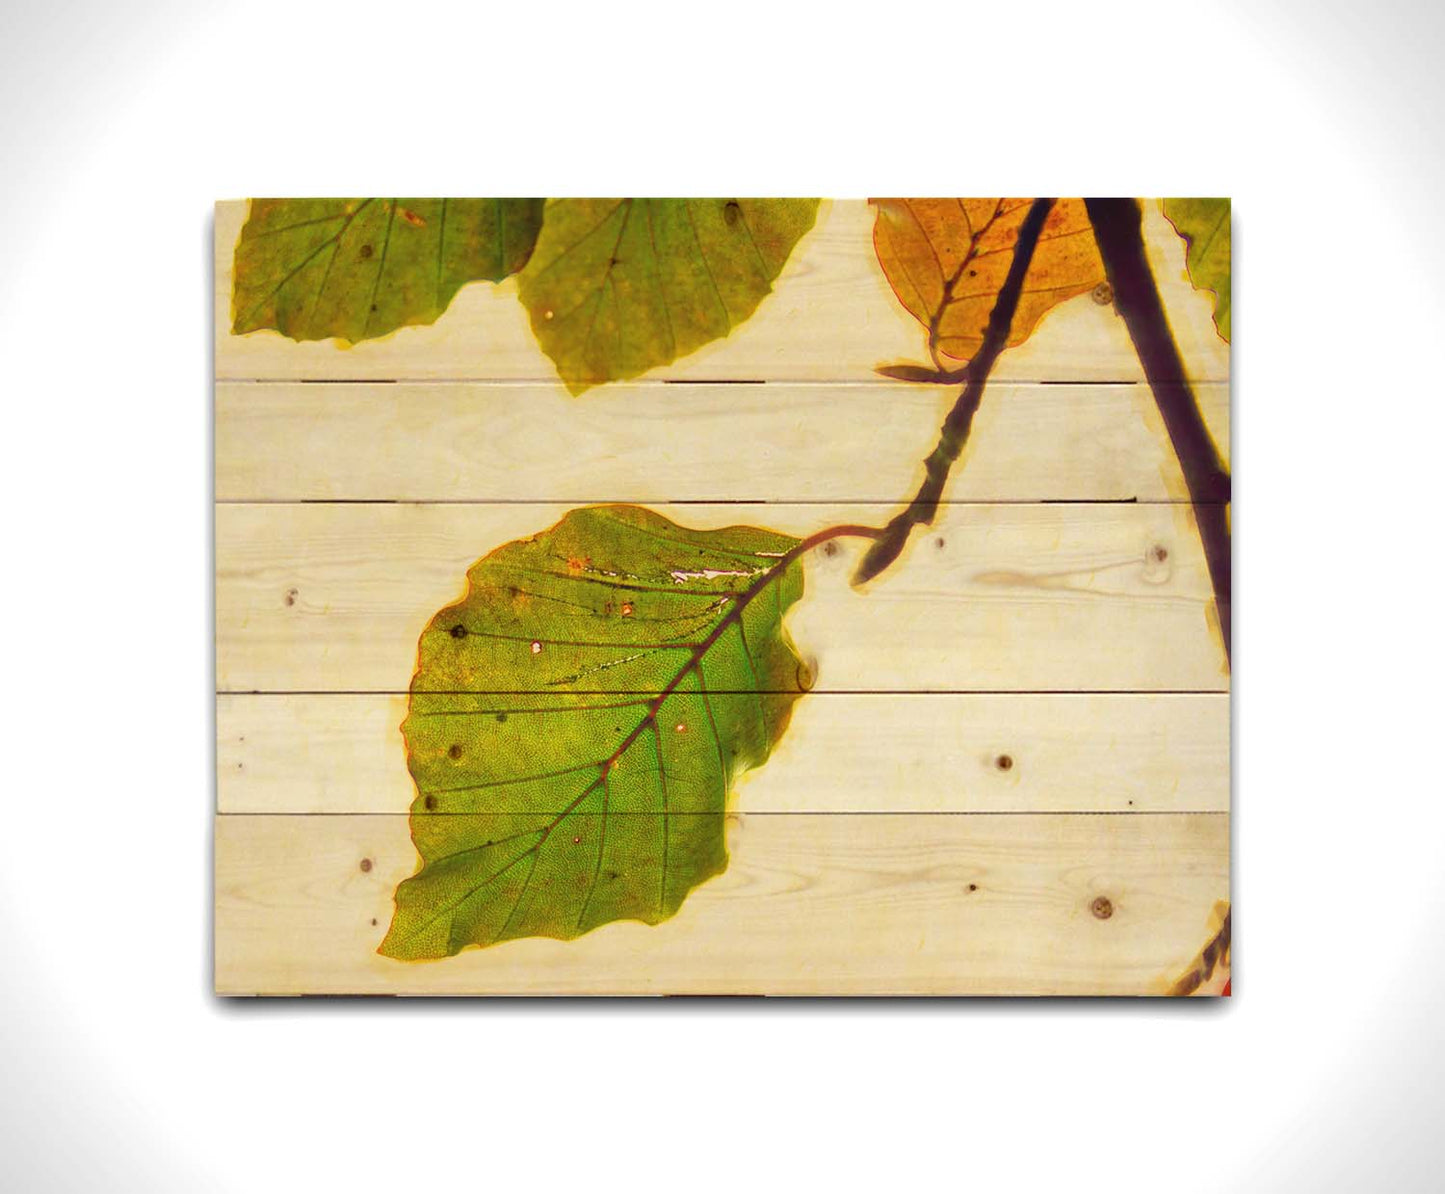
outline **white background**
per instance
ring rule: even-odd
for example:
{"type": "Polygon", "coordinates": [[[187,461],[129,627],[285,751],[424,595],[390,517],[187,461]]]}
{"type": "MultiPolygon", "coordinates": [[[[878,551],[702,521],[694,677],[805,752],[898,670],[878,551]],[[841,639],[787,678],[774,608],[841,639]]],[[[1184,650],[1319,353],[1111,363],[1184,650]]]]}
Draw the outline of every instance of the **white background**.
{"type": "Polygon", "coordinates": [[[1428,1190],[1440,1188],[1445,820],[1439,751],[1442,249],[1442,8],[1427,3],[1103,3],[799,5],[773,0],[585,4],[7,3],[0,17],[0,484],[4,484],[4,717],[0,843],[0,1184],[5,1191],[508,1189],[1428,1190]],[[1231,194],[1235,200],[1236,674],[1236,998],[1213,1003],[221,1003],[208,994],[211,771],[209,206],[218,196],[395,193],[1231,194]]]}

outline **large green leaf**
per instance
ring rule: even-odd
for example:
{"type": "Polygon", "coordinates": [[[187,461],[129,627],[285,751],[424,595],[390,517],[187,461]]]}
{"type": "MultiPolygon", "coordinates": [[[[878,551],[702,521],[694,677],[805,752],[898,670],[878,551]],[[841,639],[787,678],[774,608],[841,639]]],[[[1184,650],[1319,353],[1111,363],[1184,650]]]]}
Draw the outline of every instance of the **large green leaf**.
{"type": "Polygon", "coordinates": [[[767,760],[809,678],[783,627],[784,613],[803,593],[802,542],[751,526],[693,532],[641,507],[602,506],[574,510],[548,531],[498,548],[470,568],[467,596],[437,614],[423,634],[403,733],[417,793],[410,820],[421,868],[397,887],[395,916],[379,952],[398,959],[439,958],[469,947],[534,935],[570,939],[613,920],[632,919],[654,924],[673,915],[691,889],[727,866],[723,821],[729,788],[739,772],[767,760]]]}
{"type": "Polygon", "coordinates": [[[271,327],[296,340],[335,338],[355,342],[384,335],[402,326],[435,322],[463,284],[476,280],[498,281],[523,268],[532,251],[542,219],[542,199],[397,199],[254,199],[235,252],[232,316],[235,334],[271,327]]]}
{"type": "Polygon", "coordinates": [[[817,199],[565,199],[549,201],[534,255],[520,276],[520,292],[538,340],[573,394],[607,381],[633,377],[672,361],[724,336],[749,317],[769,291],[798,240],[815,223],[817,199]]]}
{"type": "Polygon", "coordinates": [[[1186,263],[1191,282],[1196,289],[1212,291],[1215,296],[1214,320],[1220,336],[1226,341],[1230,340],[1231,282],[1231,201],[1227,198],[1183,198],[1162,200],[1163,212],[1186,242],[1186,263]]]}

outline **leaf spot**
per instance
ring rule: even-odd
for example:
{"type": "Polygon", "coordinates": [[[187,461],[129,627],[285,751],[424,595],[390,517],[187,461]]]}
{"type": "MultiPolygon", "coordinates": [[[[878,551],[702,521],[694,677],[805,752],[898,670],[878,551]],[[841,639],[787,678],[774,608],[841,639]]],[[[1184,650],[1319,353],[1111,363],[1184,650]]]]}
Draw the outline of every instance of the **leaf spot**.
{"type": "Polygon", "coordinates": [[[621,616],[625,617],[632,616],[634,609],[632,603],[628,602],[623,602],[621,606],[621,616]]]}
{"type": "Polygon", "coordinates": [[[453,638],[458,639],[466,638],[467,632],[465,625],[458,624],[453,626],[449,632],[453,638]]]}
{"type": "Polygon", "coordinates": [[[455,760],[462,758],[463,750],[460,744],[452,744],[448,751],[449,757],[455,760]]]}
{"type": "Polygon", "coordinates": [[[741,570],[728,570],[706,569],[695,571],[679,570],[671,570],[670,575],[676,583],[681,584],[691,580],[703,579],[708,580],[729,577],[752,577],[755,573],[741,570]]]}
{"type": "Polygon", "coordinates": [[[533,640],[530,645],[530,650],[533,655],[541,654],[542,646],[541,642],[537,640],[533,640]]]}

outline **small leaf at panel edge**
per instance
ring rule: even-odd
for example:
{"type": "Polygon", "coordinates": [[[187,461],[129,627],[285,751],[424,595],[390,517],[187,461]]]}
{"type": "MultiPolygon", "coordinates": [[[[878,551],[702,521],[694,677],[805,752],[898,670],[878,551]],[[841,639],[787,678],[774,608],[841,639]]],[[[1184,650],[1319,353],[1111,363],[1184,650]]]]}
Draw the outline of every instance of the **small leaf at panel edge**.
{"type": "Polygon", "coordinates": [[[817,199],[555,199],[550,201],[534,255],[519,277],[520,293],[539,343],[573,395],[605,382],[635,377],[726,336],[749,317],[772,287],[797,242],[815,224],[817,199]]]}
{"type": "Polygon", "coordinates": [[[352,343],[383,336],[403,326],[431,324],[445,311],[460,287],[475,280],[499,281],[522,268],[531,254],[542,221],[543,201],[536,199],[254,199],[234,253],[231,329],[236,335],[271,328],[297,341],[335,338],[352,343]]]}
{"type": "Polygon", "coordinates": [[[657,923],[673,915],[692,889],[727,866],[724,827],[727,796],[738,774],[767,760],[810,679],[782,624],[786,611],[803,593],[802,544],[787,535],[745,526],[693,532],[641,507],[605,506],[574,510],[546,532],[498,548],[470,568],[467,596],[436,615],[422,636],[403,734],[417,791],[410,824],[421,862],[416,874],[398,885],[393,922],[378,952],[397,959],[443,958],[466,948],[529,936],[569,939],[616,920],[657,923]]]}
{"type": "Polygon", "coordinates": [[[1231,322],[1231,200],[1227,198],[1184,198],[1160,200],[1161,209],[1186,244],[1186,267],[1192,285],[1199,290],[1212,292],[1215,296],[1214,319],[1217,332],[1224,341],[1230,342],[1231,322]]]}

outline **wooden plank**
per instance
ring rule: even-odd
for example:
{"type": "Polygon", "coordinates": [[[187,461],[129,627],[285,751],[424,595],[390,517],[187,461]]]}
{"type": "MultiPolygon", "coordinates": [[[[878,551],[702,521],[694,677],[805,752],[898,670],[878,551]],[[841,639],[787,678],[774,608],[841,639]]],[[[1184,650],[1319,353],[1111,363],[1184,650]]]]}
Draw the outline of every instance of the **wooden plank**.
{"type": "MultiPolygon", "coordinates": [[[[1213,620],[1211,587],[1190,508],[1178,505],[949,505],[895,567],[860,592],[847,584],[859,556],[859,540],[838,540],[808,557],[808,594],[789,618],[791,632],[809,659],[820,691],[1223,691],[1229,686],[1224,656],[1213,620]]],[[[563,504],[517,503],[478,505],[224,505],[216,510],[217,683],[219,691],[405,691],[410,685],[419,635],[434,613],[462,596],[467,567],[496,546],[550,527],[570,508],[563,504]]],[[[896,507],[856,503],[844,505],[692,505],[663,508],[684,525],[701,528],[747,523],[802,535],[845,521],[881,525],[896,507]]]]}
{"type": "MultiPolygon", "coordinates": [[[[814,694],[797,705],[788,733],[766,766],[745,776],[734,804],[746,812],[1140,812],[1229,811],[1229,698],[1226,694],[1127,695],[814,694]]],[[[218,806],[221,813],[406,813],[415,796],[399,728],[408,706],[402,694],[220,695],[217,706],[218,806]]],[[[716,697],[719,705],[752,697],[735,694],[716,697]]]]}
{"type": "MultiPolygon", "coordinates": [[[[877,262],[872,243],[873,210],[862,200],[823,201],[816,227],[800,241],[771,294],[748,321],[725,338],[647,376],[688,381],[727,379],[850,381],[870,379],[879,365],[926,360],[923,328],[898,304],[877,262]]],[[[296,343],[268,330],[237,337],[229,333],[232,254],[248,209],[244,201],[217,204],[215,226],[216,377],[221,380],[276,379],[503,379],[535,381],[558,385],[552,365],[533,339],[513,278],[499,285],[477,283],[464,287],[441,318],[429,327],[404,328],[388,336],[344,348],[332,342],[296,343]]],[[[1026,343],[1005,353],[994,370],[997,380],[1132,381],[1143,377],[1124,325],[1111,308],[1083,295],[1051,311],[1026,343]]],[[[1185,271],[1182,242],[1153,203],[1145,203],[1145,236],[1161,292],[1183,354],[1196,381],[1223,381],[1229,378],[1229,348],[1212,334],[1208,298],[1191,290],[1185,271]]]]}
{"type": "Polygon", "coordinates": [[[375,993],[760,994],[1163,994],[1200,951],[1213,903],[1228,896],[1228,817],[1224,815],[744,815],[729,817],[729,868],[691,894],[675,917],[657,926],[616,922],[570,942],[533,938],[466,952],[441,962],[397,962],[374,953],[389,924],[394,886],[412,873],[416,861],[405,818],[390,816],[218,816],[216,823],[216,991],[225,994],[375,993]]]}
{"type": "MultiPolygon", "coordinates": [[[[899,502],[912,495],[958,388],[876,381],[853,385],[773,384],[763,386],[620,384],[579,400],[548,384],[220,384],[216,396],[216,497],[223,501],[304,500],[547,500],[576,502],[738,500],[899,502]],[[820,427],[849,428],[849,435],[819,444],[820,427]]],[[[1001,384],[990,385],[948,493],[954,501],[1183,500],[1188,494],[1151,392],[1144,384],[1001,384]]],[[[1207,423],[1227,457],[1229,440],[1228,384],[1211,384],[1197,388],[1207,423]]]]}

